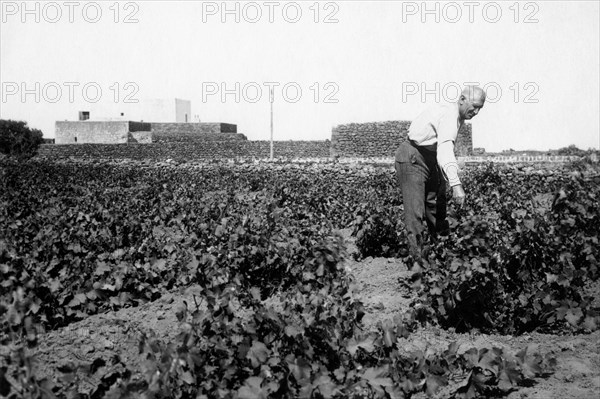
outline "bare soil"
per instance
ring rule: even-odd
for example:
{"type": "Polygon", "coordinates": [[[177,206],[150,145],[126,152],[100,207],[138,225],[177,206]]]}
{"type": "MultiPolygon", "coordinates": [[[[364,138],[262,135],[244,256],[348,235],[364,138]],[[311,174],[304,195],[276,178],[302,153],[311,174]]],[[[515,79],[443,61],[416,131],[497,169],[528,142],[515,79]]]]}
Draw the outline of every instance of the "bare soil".
{"type": "MultiPolygon", "coordinates": [[[[144,361],[138,353],[137,343],[140,332],[154,334],[163,341],[174,341],[180,329],[175,313],[186,302],[193,305],[198,287],[193,286],[183,291],[165,293],[161,299],[136,308],[127,308],[114,312],[96,315],[58,330],[41,335],[35,351],[37,361],[35,374],[39,377],[46,376],[56,381],[61,375],[59,366],[91,364],[98,359],[104,360],[106,367],[122,367],[114,362],[116,356],[131,369],[140,374],[144,372],[144,361]]],[[[411,334],[405,342],[405,350],[445,350],[451,342],[457,342],[461,352],[473,347],[499,347],[514,353],[528,346],[542,354],[551,353],[558,359],[557,371],[549,377],[538,379],[532,386],[522,387],[508,395],[509,399],[527,398],[536,399],[585,399],[600,398],[600,330],[588,335],[553,335],[533,333],[520,336],[487,335],[478,333],[460,334],[428,325],[411,334]]],[[[416,293],[409,287],[399,283],[399,279],[409,277],[410,273],[402,260],[391,258],[368,258],[355,262],[351,256],[347,263],[358,284],[358,295],[365,305],[366,313],[363,322],[366,329],[375,329],[378,322],[386,320],[406,311],[416,293]]],[[[91,393],[105,371],[101,368],[91,375],[80,374],[76,383],[82,393],[91,393]]],[[[357,251],[349,229],[345,229],[342,233],[346,240],[350,254],[357,251]]],[[[446,390],[438,394],[439,398],[447,397],[450,393],[446,390]]],[[[600,290],[596,285],[595,294],[600,298],[600,290]]]]}

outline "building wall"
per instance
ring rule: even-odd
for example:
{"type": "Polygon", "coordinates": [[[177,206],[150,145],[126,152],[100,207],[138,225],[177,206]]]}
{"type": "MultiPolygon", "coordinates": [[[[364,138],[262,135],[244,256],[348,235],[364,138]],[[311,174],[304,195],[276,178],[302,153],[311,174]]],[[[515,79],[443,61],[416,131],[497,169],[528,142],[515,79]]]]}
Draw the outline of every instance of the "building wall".
{"type": "MultiPolygon", "coordinates": [[[[124,102],[125,98],[121,98],[121,101],[115,103],[110,101],[91,104],[88,109],[83,109],[80,111],[90,111],[90,121],[133,121],[156,122],[166,123],[181,122],[185,122],[185,114],[188,113],[188,121],[192,122],[191,107],[191,103],[189,100],[175,99],[139,99],[138,102],[124,102]]],[[[125,97],[129,92],[120,94],[125,97]]]]}
{"type": "Polygon", "coordinates": [[[55,127],[55,144],[110,144],[127,143],[129,140],[130,132],[138,132],[143,131],[150,132],[150,124],[125,121],[57,121],[55,127]]]}
{"type": "Polygon", "coordinates": [[[131,116],[130,120],[134,120],[148,122],[171,122],[176,121],[176,116],[175,99],[150,99],[148,100],[142,100],[131,112],[131,116]]]}
{"type": "MultiPolygon", "coordinates": [[[[191,106],[191,102],[189,100],[175,99],[175,122],[184,123],[192,122],[191,106]]],[[[165,122],[170,122],[168,121],[162,121],[165,122]]]]}
{"type": "MultiPolygon", "coordinates": [[[[400,143],[406,140],[410,121],[387,121],[383,122],[359,123],[344,124],[334,127],[332,131],[331,148],[331,155],[337,157],[355,157],[359,158],[382,157],[394,157],[394,154],[400,143]]],[[[456,156],[465,156],[472,154],[472,129],[471,124],[465,123],[459,132],[455,148],[456,156]]]]}
{"type": "Polygon", "coordinates": [[[55,134],[56,138],[56,144],[72,144],[79,143],[112,144],[132,142],[145,143],[157,142],[157,143],[217,141],[236,140],[246,140],[246,136],[236,133],[238,127],[232,124],[218,123],[154,123],[123,121],[91,121],[72,121],[56,122],[55,134]],[[135,132],[139,134],[129,134],[135,132]]]}
{"type": "Polygon", "coordinates": [[[90,121],[74,122],[64,121],[66,122],[57,122],[55,130],[55,144],[73,144],[92,143],[99,144],[122,143],[127,143],[129,130],[128,129],[128,123],[116,121],[110,122],[94,122],[90,121]]]}
{"type": "Polygon", "coordinates": [[[136,104],[132,104],[119,102],[117,103],[109,101],[105,102],[101,102],[90,104],[85,108],[80,109],[79,111],[89,111],[89,121],[124,121],[136,119],[132,117],[132,112],[135,108],[131,106],[136,104]]]}

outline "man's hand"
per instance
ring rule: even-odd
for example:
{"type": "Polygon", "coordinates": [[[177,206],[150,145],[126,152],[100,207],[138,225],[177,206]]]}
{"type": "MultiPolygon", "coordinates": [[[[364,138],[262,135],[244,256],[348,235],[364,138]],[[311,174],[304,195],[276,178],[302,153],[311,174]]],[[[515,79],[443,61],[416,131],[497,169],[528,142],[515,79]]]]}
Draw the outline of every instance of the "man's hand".
{"type": "Polygon", "coordinates": [[[452,187],[453,191],[453,198],[459,208],[463,205],[465,201],[466,195],[461,184],[460,186],[460,184],[452,187]]]}

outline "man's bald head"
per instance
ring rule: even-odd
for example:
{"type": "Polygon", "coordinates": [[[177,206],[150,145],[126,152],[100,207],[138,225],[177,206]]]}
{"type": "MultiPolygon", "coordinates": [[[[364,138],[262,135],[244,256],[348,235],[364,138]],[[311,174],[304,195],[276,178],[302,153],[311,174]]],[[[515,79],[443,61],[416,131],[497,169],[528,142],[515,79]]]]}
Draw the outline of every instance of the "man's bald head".
{"type": "Polygon", "coordinates": [[[485,102],[486,96],[486,94],[484,90],[478,86],[466,86],[463,90],[461,94],[464,98],[470,100],[468,101],[474,102],[478,100],[485,102]]]}
{"type": "Polygon", "coordinates": [[[460,97],[458,101],[459,107],[459,114],[462,120],[469,120],[476,116],[485,103],[486,95],[485,91],[481,88],[477,86],[466,86],[463,90],[460,97]]]}

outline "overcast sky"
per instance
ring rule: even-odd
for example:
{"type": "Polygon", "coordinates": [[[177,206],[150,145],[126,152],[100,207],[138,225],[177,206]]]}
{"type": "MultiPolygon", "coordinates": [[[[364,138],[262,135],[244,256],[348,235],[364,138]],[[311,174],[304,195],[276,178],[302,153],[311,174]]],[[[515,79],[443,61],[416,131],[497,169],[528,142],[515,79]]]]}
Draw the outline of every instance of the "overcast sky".
{"type": "Polygon", "coordinates": [[[269,140],[269,84],[274,86],[274,139],[279,140],[329,140],[332,126],[345,123],[412,119],[425,107],[438,101],[455,101],[457,88],[468,82],[478,82],[488,90],[488,102],[473,122],[473,145],[493,152],[508,149],[554,149],[573,144],[581,148],[600,148],[599,84],[599,1],[461,2],[345,1],[202,2],[198,1],[70,2],[37,2],[1,1],[2,19],[0,42],[1,119],[20,119],[43,131],[45,137],[54,137],[55,120],[77,120],[77,112],[103,103],[150,98],[179,98],[192,100],[192,113],[203,121],[235,123],[250,140],[269,140]]]}

